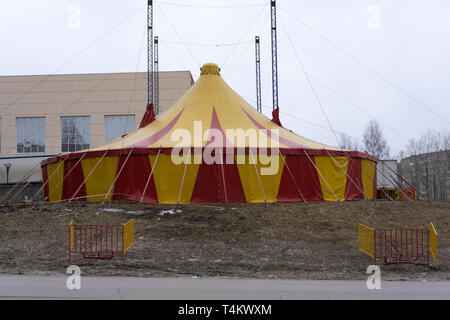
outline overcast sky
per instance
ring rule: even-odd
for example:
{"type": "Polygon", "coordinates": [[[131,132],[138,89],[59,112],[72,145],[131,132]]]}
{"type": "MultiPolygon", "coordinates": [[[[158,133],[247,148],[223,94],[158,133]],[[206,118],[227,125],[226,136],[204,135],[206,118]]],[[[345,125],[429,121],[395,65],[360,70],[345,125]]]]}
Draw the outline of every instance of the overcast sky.
{"type": "MultiPolygon", "coordinates": [[[[382,122],[382,129],[394,155],[404,148],[408,139],[417,137],[431,129],[437,130],[450,129],[450,40],[450,0],[385,0],[381,1],[351,0],[278,0],[279,92],[281,119],[284,126],[306,137],[328,144],[337,145],[336,140],[300,65],[300,60],[309,75],[311,83],[335,131],[360,139],[369,120],[374,117],[382,122]]],[[[146,71],[146,0],[0,0],[0,75],[16,75],[146,71]]],[[[160,40],[160,71],[190,70],[196,80],[201,64],[215,61],[222,69],[222,75],[231,87],[255,106],[255,65],[254,36],[261,36],[262,50],[263,113],[270,118],[272,106],[270,34],[270,6],[268,0],[156,0],[154,10],[154,29],[160,40]]]]}

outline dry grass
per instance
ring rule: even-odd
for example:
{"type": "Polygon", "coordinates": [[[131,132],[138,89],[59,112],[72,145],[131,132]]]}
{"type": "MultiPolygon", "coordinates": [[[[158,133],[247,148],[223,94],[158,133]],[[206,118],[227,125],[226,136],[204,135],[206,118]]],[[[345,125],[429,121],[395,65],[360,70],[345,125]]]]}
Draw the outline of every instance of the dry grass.
{"type": "Polygon", "coordinates": [[[60,259],[67,257],[67,227],[72,218],[77,223],[123,223],[134,217],[123,213],[110,213],[100,210],[105,207],[122,208],[135,211],[142,210],[144,214],[135,218],[135,247],[128,252],[126,261],[116,259],[107,261],[87,260],[77,257],[71,262],[81,266],[83,274],[96,275],[165,276],[188,275],[312,279],[366,279],[365,269],[372,262],[369,257],[357,253],[357,224],[362,223],[375,228],[427,228],[432,221],[440,234],[438,244],[440,254],[437,264],[432,268],[422,265],[382,266],[384,279],[450,279],[450,203],[416,201],[394,202],[381,201],[375,202],[356,201],[341,203],[315,203],[271,204],[267,210],[265,205],[255,204],[236,205],[225,207],[221,205],[195,206],[180,206],[182,214],[170,216],[159,216],[160,210],[174,209],[174,206],[141,206],[133,203],[95,204],[47,204],[34,207],[22,206],[0,208],[0,273],[64,274],[68,263],[60,259]]]}

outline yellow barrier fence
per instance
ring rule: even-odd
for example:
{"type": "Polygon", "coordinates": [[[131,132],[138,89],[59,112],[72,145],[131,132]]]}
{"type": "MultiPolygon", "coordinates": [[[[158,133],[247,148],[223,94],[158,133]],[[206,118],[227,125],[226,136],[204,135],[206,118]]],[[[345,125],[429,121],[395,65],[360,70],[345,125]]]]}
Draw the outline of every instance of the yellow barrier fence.
{"type": "Polygon", "coordinates": [[[364,225],[360,224],[358,226],[358,246],[359,252],[363,252],[373,258],[374,265],[375,263],[376,265],[375,246],[374,238],[375,236],[375,230],[364,225]]]}
{"type": "Polygon", "coordinates": [[[125,257],[125,252],[133,246],[134,246],[134,219],[133,219],[122,225],[123,227],[122,232],[122,242],[123,240],[122,247],[122,259],[126,258],[125,257]]]}
{"type": "Polygon", "coordinates": [[[71,259],[71,254],[73,247],[73,223],[74,225],[73,219],[72,219],[69,225],[69,246],[68,250],[69,256],[68,260],[70,261],[71,259]]]}
{"type": "Polygon", "coordinates": [[[73,220],[70,222],[68,230],[68,261],[71,261],[72,253],[77,253],[82,254],[84,258],[93,259],[111,259],[117,254],[122,254],[122,259],[124,259],[126,251],[130,249],[134,244],[134,219],[133,219],[124,224],[75,224],[73,220]]]}
{"type": "Polygon", "coordinates": [[[438,235],[434,227],[433,223],[431,223],[430,226],[430,249],[435,262],[436,262],[437,256],[437,237],[438,235]]]}

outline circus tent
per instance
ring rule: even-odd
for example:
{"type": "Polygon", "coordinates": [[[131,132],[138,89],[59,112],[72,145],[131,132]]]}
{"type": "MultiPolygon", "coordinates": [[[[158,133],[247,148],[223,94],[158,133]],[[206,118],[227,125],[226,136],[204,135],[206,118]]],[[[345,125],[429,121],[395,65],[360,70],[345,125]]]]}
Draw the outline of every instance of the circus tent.
{"type": "Polygon", "coordinates": [[[360,199],[374,199],[376,192],[376,159],[364,153],[336,148],[307,139],[281,126],[278,117],[278,108],[274,113],[274,119],[269,119],[257,111],[228,86],[222,78],[218,66],[214,64],[205,64],[202,69],[201,76],[191,89],[166,112],[155,118],[152,108],[148,109],[139,128],[103,146],[68,154],[61,154],[42,162],[45,201],[137,201],[145,203],[175,204],[284,202],[337,201],[360,199]]]}

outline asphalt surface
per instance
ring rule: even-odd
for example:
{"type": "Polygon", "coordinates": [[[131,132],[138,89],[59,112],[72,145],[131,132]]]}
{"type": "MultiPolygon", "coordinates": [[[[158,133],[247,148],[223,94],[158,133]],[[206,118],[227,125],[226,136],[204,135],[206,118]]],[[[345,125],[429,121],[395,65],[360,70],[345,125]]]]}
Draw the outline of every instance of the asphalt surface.
{"type": "Polygon", "coordinates": [[[369,290],[366,285],[366,281],[318,281],[239,279],[209,278],[135,278],[113,277],[80,277],[81,290],[69,290],[66,285],[67,277],[35,276],[0,275],[0,299],[140,299],[159,300],[268,300],[339,299],[398,299],[403,300],[426,299],[450,300],[450,281],[431,282],[389,281],[381,281],[381,290],[369,290]]]}

